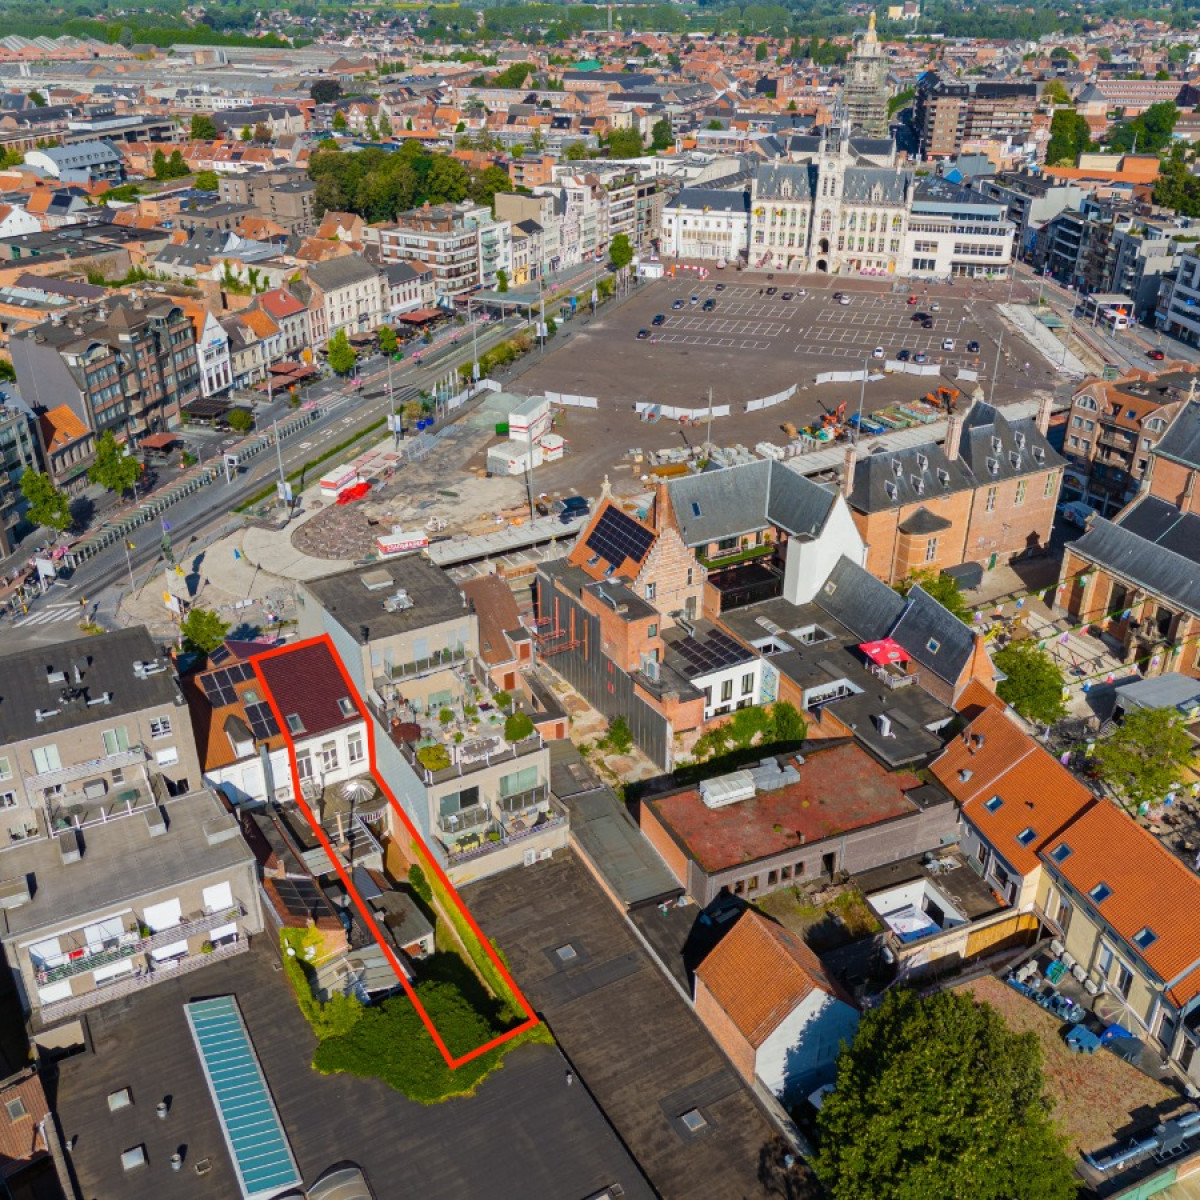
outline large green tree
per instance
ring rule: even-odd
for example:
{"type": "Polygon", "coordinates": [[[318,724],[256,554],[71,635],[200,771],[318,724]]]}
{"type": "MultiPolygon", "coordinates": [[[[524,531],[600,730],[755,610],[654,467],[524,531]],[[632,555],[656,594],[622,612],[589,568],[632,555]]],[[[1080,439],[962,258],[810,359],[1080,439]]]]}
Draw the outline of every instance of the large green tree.
{"type": "Polygon", "coordinates": [[[908,990],[892,989],[879,1006],[864,1014],[853,1042],[839,1057],[836,1084],[819,1113],[820,1149],[814,1166],[832,1200],[1075,1200],[1078,1190],[1071,1163],[1047,1113],[1037,1035],[1013,1033],[994,1009],[961,992],[942,991],[923,998],[908,990]]]}
{"type": "Polygon", "coordinates": [[[1067,712],[1062,696],[1063,680],[1059,669],[1049,654],[1032,641],[1013,642],[994,655],[995,666],[1007,676],[997,687],[998,694],[1024,718],[1049,725],[1063,718],[1067,712]]]}
{"type": "Polygon", "coordinates": [[[342,85],[337,79],[317,79],[310,87],[310,97],[316,104],[330,104],[335,102],[342,96],[342,85]]]}
{"type": "Polygon", "coordinates": [[[643,138],[639,130],[630,128],[613,130],[607,140],[607,144],[610,157],[616,159],[640,157],[644,152],[643,138]]]}
{"type": "Polygon", "coordinates": [[[121,494],[131,489],[142,474],[142,466],[125,445],[118,443],[111,430],[106,430],[97,441],[95,459],[88,471],[89,479],[108,490],[121,494]]]}
{"type": "Polygon", "coordinates": [[[1113,734],[1095,745],[1093,759],[1098,775],[1131,806],[1157,803],[1182,783],[1186,769],[1194,758],[1193,745],[1182,718],[1174,709],[1145,709],[1135,708],[1126,713],[1122,722],[1113,734]]]}
{"type": "Polygon", "coordinates": [[[1172,102],[1166,101],[1152,105],[1131,121],[1118,123],[1108,132],[1107,147],[1110,151],[1125,153],[1135,151],[1150,154],[1158,153],[1170,143],[1178,115],[1177,106],[1172,102]]]}
{"type": "Polygon", "coordinates": [[[180,626],[184,647],[188,651],[208,654],[220,646],[228,634],[230,627],[216,612],[199,607],[193,607],[184,618],[180,626]]]}
{"type": "Polygon", "coordinates": [[[357,352],[350,346],[345,329],[338,329],[327,344],[327,358],[330,368],[339,375],[346,375],[353,369],[357,361],[357,352]]]}
{"type": "Polygon", "coordinates": [[[27,516],[34,524],[60,533],[69,527],[72,521],[68,500],[65,494],[56,488],[49,474],[27,468],[21,476],[20,487],[22,495],[28,504],[27,516]]]}
{"type": "Polygon", "coordinates": [[[966,623],[971,622],[971,612],[956,580],[951,576],[943,574],[932,569],[923,569],[914,572],[894,588],[905,598],[914,585],[920,585],[924,591],[940,603],[955,616],[966,623]]]}
{"type": "Polygon", "coordinates": [[[609,247],[609,258],[614,268],[620,270],[630,265],[634,257],[633,249],[627,235],[622,232],[613,237],[609,247]]]}
{"type": "Polygon", "coordinates": [[[1056,109],[1052,119],[1049,140],[1047,144],[1046,165],[1075,165],[1081,152],[1087,151],[1093,147],[1090,137],[1090,128],[1085,118],[1071,108],[1056,109]]]}
{"type": "Polygon", "coordinates": [[[192,116],[190,124],[190,138],[194,140],[216,140],[219,134],[211,115],[198,113],[192,116]]]}
{"type": "Polygon", "coordinates": [[[673,132],[669,118],[664,117],[655,122],[651,131],[651,144],[650,148],[657,151],[670,148],[673,142],[673,132]]]}

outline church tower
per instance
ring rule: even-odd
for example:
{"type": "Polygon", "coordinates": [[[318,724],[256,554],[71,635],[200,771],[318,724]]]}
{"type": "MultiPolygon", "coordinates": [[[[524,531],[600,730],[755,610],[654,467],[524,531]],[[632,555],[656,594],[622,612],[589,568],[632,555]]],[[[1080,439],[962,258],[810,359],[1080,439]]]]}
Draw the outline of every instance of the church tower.
{"type": "Polygon", "coordinates": [[[843,95],[853,131],[866,137],[887,138],[889,131],[888,105],[890,91],[887,80],[889,67],[876,33],[876,16],[872,10],[867,32],[860,40],[848,60],[843,95]]]}

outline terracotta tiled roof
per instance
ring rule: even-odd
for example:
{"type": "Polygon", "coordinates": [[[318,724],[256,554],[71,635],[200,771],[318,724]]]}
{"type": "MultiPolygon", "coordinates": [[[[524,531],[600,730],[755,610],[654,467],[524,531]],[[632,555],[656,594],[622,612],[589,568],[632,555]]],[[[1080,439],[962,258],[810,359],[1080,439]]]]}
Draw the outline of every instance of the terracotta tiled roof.
{"type": "Polygon", "coordinates": [[[53,453],[69,443],[87,436],[89,432],[88,428],[76,414],[65,404],[49,410],[38,418],[44,444],[48,452],[53,453]]]}
{"type": "Polygon", "coordinates": [[[462,590],[474,606],[479,626],[480,654],[489,667],[510,662],[516,657],[506,634],[522,629],[519,610],[508,581],[493,572],[469,580],[462,585],[462,590]]]}
{"type": "Polygon", "coordinates": [[[645,559],[626,558],[619,564],[611,563],[602,556],[597,556],[594,550],[587,545],[593,531],[610,508],[620,514],[621,524],[627,522],[646,531],[650,538],[651,546],[656,536],[649,526],[639,521],[611,500],[606,500],[598,508],[567,559],[572,565],[578,567],[593,579],[600,580],[608,577],[612,574],[630,579],[636,578],[645,559]]]}
{"type": "Polygon", "coordinates": [[[1013,869],[1026,876],[1039,866],[1037,851],[1096,800],[1096,796],[1001,711],[989,707],[973,720],[960,737],[949,743],[943,754],[931,764],[932,773],[962,806],[963,813],[1013,869]]]}
{"type": "Polygon", "coordinates": [[[984,710],[990,708],[1003,712],[1006,704],[997,695],[978,680],[971,680],[953,704],[956,710],[972,721],[984,710]]]}
{"type": "Polygon", "coordinates": [[[1090,902],[1109,927],[1168,985],[1178,981],[1181,991],[1193,995],[1200,991],[1200,982],[1192,978],[1200,959],[1200,879],[1148,832],[1110,801],[1100,801],[1045,846],[1041,857],[1051,871],[1062,878],[1090,902]],[[1099,884],[1104,884],[1109,894],[1099,901],[1092,894],[1099,884]]]}
{"type": "Polygon", "coordinates": [[[243,323],[254,332],[258,338],[263,339],[270,337],[279,332],[278,327],[270,315],[259,308],[252,308],[244,310],[238,314],[243,323]]]}
{"type": "Polygon", "coordinates": [[[260,306],[268,312],[273,318],[278,319],[302,313],[307,311],[306,306],[283,288],[277,288],[262,294],[259,300],[260,306]]]}
{"type": "Polygon", "coordinates": [[[815,988],[836,995],[818,957],[800,938],[748,908],[695,972],[718,1004],[751,1045],[758,1048],[815,988]]]}

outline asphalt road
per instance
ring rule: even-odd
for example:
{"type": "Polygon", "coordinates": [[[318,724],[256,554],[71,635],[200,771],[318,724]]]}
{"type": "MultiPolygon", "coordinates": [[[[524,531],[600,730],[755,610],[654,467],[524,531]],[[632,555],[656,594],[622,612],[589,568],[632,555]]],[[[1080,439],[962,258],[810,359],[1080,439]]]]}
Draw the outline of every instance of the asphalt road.
{"type": "MultiPolygon", "coordinates": [[[[120,540],[80,566],[68,580],[62,580],[29,605],[28,610],[3,617],[5,648],[14,649],[55,643],[75,635],[82,615],[110,618],[133,577],[136,587],[161,567],[161,526],[154,520],[136,529],[127,539],[134,547],[127,557],[120,540]]],[[[356,390],[340,379],[321,380],[306,392],[306,402],[317,401],[319,419],[284,439],[281,446],[284,473],[290,474],[334,444],[346,441],[388,413],[387,361],[378,356],[365,362],[358,373],[362,386],[356,390]]],[[[206,535],[232,521],[231,510],[279,477],[279,456],[271,449],[250,460],[229,483],[218,481],[194,492],[165,511],[174,554],[182,564],[206,535]]],[[[391,376],[398,407],[423,390],[432,390],[448,373],[473,360],[476,345],[467,325],[454,343],[421,356],[421,361],[393,364],[391,376]]],[[[229,449],[229,435],[186,429],[180,437],[205,463],[229,449]]],[[[523,323],[515,318],[482,326],[477,337],[479,353],[511,334],[523,323]]],[[[259,433],[269,429],[272,421],[292,414],[285,400],[258,409],[256,426],[259,433]]],[[[174,479],[179,472],[165,471],[156,483],[160,487],[174,479]]]]}

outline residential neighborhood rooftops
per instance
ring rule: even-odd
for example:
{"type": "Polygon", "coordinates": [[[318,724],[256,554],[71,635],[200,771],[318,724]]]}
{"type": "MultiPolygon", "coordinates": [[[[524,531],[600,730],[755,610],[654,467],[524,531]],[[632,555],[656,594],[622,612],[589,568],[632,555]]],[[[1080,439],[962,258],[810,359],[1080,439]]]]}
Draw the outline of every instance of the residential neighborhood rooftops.
{"type": "Polygon", "coordinates": [[[641,803],[652,810],[679,846],[708,873],[746,864],[843,833],[917,813],[925,803],[947,799],[933,788],[932,795],[917,797],[918,777],[905,773],[890,773],[853,742],[808,743],[802,759],[780,758],[781,767],[793,766],[799,778],[771,791],[757,791],[750,797],[722,807],[709,808],[697,786],[661,796],[647,797],[641,803]]]}
{"type": "Polygon", "coordinates": [[[0,925],[6,938],[23,935],[83,916],[120,907],[121,903],[252,861],[252,855],[234,820],[213,792],[205,789],[169,800],[157,808],[140,809],[129,815],[90,826],[82,831],[66,830],[52,838],[29,840],[0,850],[0,878],[32,877],[31,899],[20,906],[0,909],[0,925]],[[80,851],[77,861],[64,862],[63,844],[80,851]],[[165,829],[155,828],[155,818],[161,816],[165,829]]]}
{"type": "MultiPolygon", "coordinates": [[[[1200,471],[1200,401],[1192,401],[1182,408],[1175,419],[1153,449],[1156,455],[1200,471]]],[[[1194,382],[1195,375],[1187,379],[1188,384],[1194,382]]]]}
{"type": "Polygon", "coordinates": [[[171,662],[160,659],[160,647],[151,639],[148,629],[140,626],[106,633],[100,637],[81,637],[52,646],[19,651],[0,657],[0,743],[6,744],[54,734],[157,707],[168,708],[182,701],[171,662]],[[148,665],[142,673],[134,671],[137,662],[148,665]]]}

